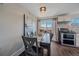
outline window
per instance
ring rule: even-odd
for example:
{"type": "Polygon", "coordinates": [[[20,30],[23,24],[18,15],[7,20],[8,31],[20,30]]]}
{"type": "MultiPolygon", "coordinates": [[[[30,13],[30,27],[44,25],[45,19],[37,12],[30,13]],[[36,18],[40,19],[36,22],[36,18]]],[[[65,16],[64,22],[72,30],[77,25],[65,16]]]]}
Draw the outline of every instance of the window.
{"type": "Polygon", "coordinates": [[[36,35],[36,24],[35,20],[28,20],[26,24],[25,31],[25,35],[28,36],[29,34],[29,37],[32,33],[32,35],[36,35]]]}
{"type": "Polygon", "coordinates": [[[75,18],[71,20],[71,25],[75,26],[79,26],[79,18],[75,18]]]}
{"type": "Polygon", "coordinates": [[[48,19],[49,20],[42,20],[40,21],[41,25],[40,23],[41,27],[48,27],[48,28],[52,27],[53,23],[53,21],[48,19]]]}
{"type": "Polygon", "coordinates": [[[42,20],[40,21],[41,27],[46,27],[46,20],[42,20]]]}

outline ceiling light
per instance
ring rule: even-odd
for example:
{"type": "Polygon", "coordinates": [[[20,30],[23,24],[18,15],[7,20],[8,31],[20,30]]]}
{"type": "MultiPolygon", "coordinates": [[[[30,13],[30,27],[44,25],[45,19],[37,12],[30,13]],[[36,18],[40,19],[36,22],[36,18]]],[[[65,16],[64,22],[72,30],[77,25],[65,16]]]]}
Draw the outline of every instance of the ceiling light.
{"type": "Polygon", "coordinates": [[[46,8],[47,7],[44,6],[40,7],[40,12],[46,12],[46,8]]]}

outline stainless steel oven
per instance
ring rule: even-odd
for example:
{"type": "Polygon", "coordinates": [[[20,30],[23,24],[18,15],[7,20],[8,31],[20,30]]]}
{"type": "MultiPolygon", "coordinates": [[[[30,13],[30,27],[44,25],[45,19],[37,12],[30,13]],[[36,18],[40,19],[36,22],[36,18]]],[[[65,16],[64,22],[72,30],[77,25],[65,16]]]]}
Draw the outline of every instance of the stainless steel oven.
{"type": "Polygon", "coordinates": [[[62,45],[75,46],[75,41],[76,43],[75,38],[76,40],[76,34],[74,33],[61,33],[61,43],[62,45]]]}

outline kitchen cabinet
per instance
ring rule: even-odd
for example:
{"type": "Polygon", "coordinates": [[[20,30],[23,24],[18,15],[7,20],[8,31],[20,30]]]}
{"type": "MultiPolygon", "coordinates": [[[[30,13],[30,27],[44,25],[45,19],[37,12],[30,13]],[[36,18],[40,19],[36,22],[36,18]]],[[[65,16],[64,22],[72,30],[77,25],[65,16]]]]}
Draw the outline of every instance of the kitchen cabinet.
{"type": "Polygon", "coordinates": [[[76,34],[76,47],[79,47],[79,34],[76,34]]]}
{"type": "Polygon", "coordinates": [[[67,16],[58,16],[58,22],[67,21],[71,20],[70,19],[70,17],[66,15],[67,16]]]}

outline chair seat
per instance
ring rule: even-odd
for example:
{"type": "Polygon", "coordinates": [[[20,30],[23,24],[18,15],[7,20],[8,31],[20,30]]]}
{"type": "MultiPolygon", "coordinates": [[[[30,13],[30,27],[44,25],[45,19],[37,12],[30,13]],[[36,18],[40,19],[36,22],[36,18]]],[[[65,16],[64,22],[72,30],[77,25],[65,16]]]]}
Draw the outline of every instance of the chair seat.
{"type": "Polygon", "coordinates": [[[44,53],[43,49],[47,49],[47,55],[50,56],[50,44],[48,43],[40,42],[40,46],[42,47],[42,52],[43,50],[42,54],[43,55],[44,55],[43,52],[44,53]]]}
{"type": "MultiPolygon", "coordinates": [[[[41,55],[42,57],[42,48],[40,47],[38,47],[38,55],[40,56],[41,55]]],[[[34,46],[32,47],[35,52],[36,52],[36,46],[34,46]]]]}
{"type": "Polygon", "coordinates": [[[40,46],[45,47],[43,48],[47,48],[50,47],[50,43],[48,43],[40,42],[40,46]]]}

